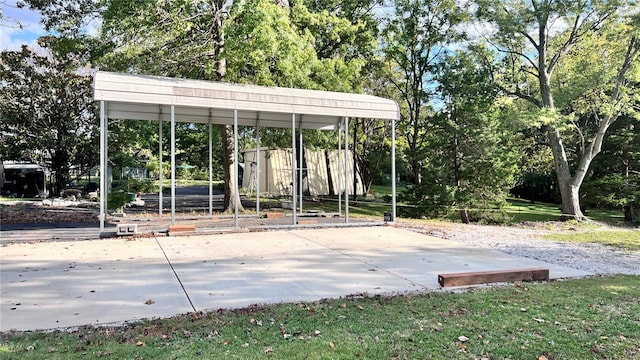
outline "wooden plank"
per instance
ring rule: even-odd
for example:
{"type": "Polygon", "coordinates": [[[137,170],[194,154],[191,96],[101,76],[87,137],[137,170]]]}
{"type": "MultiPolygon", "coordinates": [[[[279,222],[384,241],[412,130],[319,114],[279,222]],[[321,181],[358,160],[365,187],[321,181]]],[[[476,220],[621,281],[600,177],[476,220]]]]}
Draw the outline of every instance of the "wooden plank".
{"type": "Polygon", "coordinates": [[[169,229],[169,234],[177,232],[195,232],[195,225],[183,224],[181,225],[170,225],[168,231],[169,229]]]}
{"type": "Polygon", "coordinates": [[[280,212],[267,212],[266,215],[268,219],[273,218],[284,218],[285,214],[280,212]]]}
{"type": "Polygon", "coordinates": [[[317,220],[313,219],[299,219],[301,220],[297,220],[297,224],[302,225],[310,225],[317,224],[318,222],[317,220]]]}
{"type": "Polygon", "coordinates": [[[525,269],[516,269],[493,271],[470,272],[441,274],[438,275],[438,282],[443,287],[462,286],[478,284],[501,282],[526,281],[540,281],[549,279],[549,269],[543,268],[529,268],[525,269]]]}

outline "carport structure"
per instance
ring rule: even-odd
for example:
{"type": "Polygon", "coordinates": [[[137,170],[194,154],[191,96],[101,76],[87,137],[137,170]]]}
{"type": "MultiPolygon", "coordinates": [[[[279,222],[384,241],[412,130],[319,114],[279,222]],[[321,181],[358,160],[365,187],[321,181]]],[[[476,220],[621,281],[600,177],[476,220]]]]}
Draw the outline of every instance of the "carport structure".
{"type": "MultiPolygon", "coordinates": [[[[209,183],[210,213],[212,208],[212,124],[234,125],[234,172],[238,175],[238,126],[256,127],[256,138],[259,143],[259,128],[291,128],[292,154],[292,187],[293,207],[292,224],[296,226],[297,196],[302,200],[302,191],[298,192],[301,182],[302,170],[297,180],[296,173],[302,162],[302,151],[298,160],[296,152],[296,130],[308,129],[337,130],[339,149],[342,145],[341,137],[344,132],[344,160],[348,149],[348,126],[350,118],[382,119],[391,121],[392,145],[391,157],[392,179],[392,222],[396,217],[395,130],[395,121],[400,118],[399,107],[395,101],[368,95],[284,88],[266,87],[196,80],[115,73],[98,71],[94,77],[94,100],[100,101],[100,194],[107,194],[108,128],[108,119],[122,119],[158,121],[160,138],[159,154],[162,165],[162,125],[166,120],[171,124],[171,223],[175,224],[176,146],[175,122],[209,124],[209,183]]],[[[106,196],[100,196],[100,231],[104,231],[106,216],[106,196]]],[[[234,227],[238,227],[238,211],[239,195],[237,179],[234,183],[235,195],[234,227]]],[[[162,167],[160,171],[159,214],[163,212],[162,189],[162,167]]],[[[349,196],[344,196],[345,223],[349,222],[349,196]]],[[[346,162],[343,170],[344,188],[349,190],[346,162]]],[[[298,131],[301,145],[303,140],[302,131],[298,131]]],[[[256,205],[259,211],[259,197],[256,205]]],[[[261,164],[257,164],[258,172],[261,164]]]]}

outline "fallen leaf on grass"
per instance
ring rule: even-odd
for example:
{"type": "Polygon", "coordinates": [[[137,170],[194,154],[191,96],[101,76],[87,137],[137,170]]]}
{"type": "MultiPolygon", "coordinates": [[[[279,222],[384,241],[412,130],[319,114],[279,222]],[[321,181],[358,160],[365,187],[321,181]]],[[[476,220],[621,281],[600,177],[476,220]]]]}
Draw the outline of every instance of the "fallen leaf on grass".
{"type": "Polygon", "coordinates": [[[314,332],[314,336],[319,336],[321,335],[321,331],[319,330],[315,330],[314,332]]]}
{"type": "Polygon", "coordinates": [[[186,338],[190,338],[191,336],[191,332],[187,330],[183,330],[183,334],[186,338]]]}
{"type": "Polygon", "coordinates": [[[462,336],[458,337],[458,340],[462,342],[470,341],[469,340],[469,338],[465,336],[462,336]]]}
{"type": "Polygon", "coordinates": [[[546,356],[542,355],[541,355],[537,357],[537,360],[548,360],[548,358],[546,356]]]}
{"type": "Polygon", "coordinates": [[[332,340],[329,344],[329,346],[333,349],[335,349],[336,346],[334,342],[332,340]]]}
{"type": "Polygon", "coordinates": [[[544,323],[545,321],[544,319],[538,318],[534,318],[535,321],[539,323],[544,323]]]}
{"type": "Polygon", "coordinates": [[[142,341],[138,341],[137,343],[136,341],[136,346],[140,347],[142,346],[146,346],[146,343],[142,341]]]}
{"type": "Polygon", "coordinates": [[[265,349],[264,352],[266,354],[273,353],[274,351],[272,347],[269,347],[265,349]]]}

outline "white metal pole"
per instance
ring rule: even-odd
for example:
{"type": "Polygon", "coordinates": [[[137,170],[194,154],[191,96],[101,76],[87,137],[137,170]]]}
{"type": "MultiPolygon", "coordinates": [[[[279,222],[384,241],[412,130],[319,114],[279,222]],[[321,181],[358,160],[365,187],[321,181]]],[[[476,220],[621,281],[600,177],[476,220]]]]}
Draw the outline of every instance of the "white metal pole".
{"type": "Polygon", "coordinates": [[[175,132],[175,106],[171,104],[171,224],[174,225],[175,223],[175,210],[176,201],[175,203],[176,191],[176,185],[175,162],[176,145],[175,132]]]}
{"type": "Polygon", "coordinates": [[[344,165],[345,173],[345,177],[344,175],[345,181],[344,185],[345,187],[345,223],[349,222],[349,175],[350,173],[349,166],[348,133],[348,121],[349,121],[348,117],[344,117],[345,129],[345,146],[344,150],[345,158],[345,167],[344,165]]]}
{"type": "Polygon", "coordinates": [[[259,113],[256,122],[256,138],[255,167],[255,176],[256,198],[256,214],[259,218],[260,214],[260,177],[261,172],[260,165],[260,126],[259,113]]]}
{"type": "Polygon", "coordinates": [[[337,153],[338,173],[338,179],[337,184],[334,185],[338,194],[338,215],[341,216],[342,214],[342,189],[341,191],[342,183],[342,165],[341,154],[342,156],[341,145],[342,142],[341,137],[342,125],[342,121],[339,121],[338,130],[338,149],[337,153]]]}
{"type": "Polygon", "coordinates": [[[296,115],[292,113],[291,120],[292,144],[292,164],[291,162],[292,168],[292,224],[296,225],[297,221],[296,216],[296,210],[297,206],[296,201],[296,192],[297,188],[296,183],[296,148],[295,144],[296,136],[296,128],[295,123],[296,115]]]}
{"type": "Polygon", "coordinates": [[[111,190],[112,173],[109,171],[108,154],[109,156],[108,146],[108,120],[109,122],[108,113],[108,102],[105,102],[105,107],[104,130],[104,157],[106,182],[105,195],[105,221],[107,220],[108,210],[108,194],[111,190]]]}
{"type": "Polygon", "coordinates": [[[392,127],[391,136],[392,140],[391,159],[392,165],[391,169],[392,173],[392,217],[393,215],[392,222],[395,223],[396,221],[396,215],[397,217],[396,208],[397,205],[396,200],[396,176],[395,143],[395,120],[392,120],[391,127],[392,127]]]}
{"type": "Polygon", "coordinates": [[[212,111],[213,110],[209,109],[208,128],[208,144],[209,142],[208,155],[209,169],[208,173],[209,177],[209,216],[213,216],[213,164],[212,166],[213,158],[213,146],[212,121],[211,123],[212,117],[212,111]]]}
{"type": "Polygon", "coordinates": [[[238,176],[239,172],[238,159],[238,114],[237,109],[234,109],[233,115],[234,127],[234,172],[232,182],[233,180],[235,196],[234,197],[234,227],[238,229],[238,216],[240,196],[239,195],[238,176]]]}
{"type": "Polygon", "coordinates": [[[104,233],[105,221],[105,212],[107,191],[106,190],[106,173],[105,142],[106,135],[105,120],[106,116],[105,111],[105,102],[100,100],[100,195],[100,217],[100,233],[104,233]]]}
{"type": "Polygon", "coordinates": [[[162,106],[160,106],[159,113],[159,217],[162,218],[163,208],[163,123],[162,106]]]}
{"type": "Polygon", "coordinates": [[[303,163],[304,165],[303,156],[304,152],[303,147],[303,138],[302,123],[301,125],[302,119],[302,115],[299,124],[299,165],[298,163],[299,171],[299,202],[300,214],[302,214],[303,209],[303,163]]]}

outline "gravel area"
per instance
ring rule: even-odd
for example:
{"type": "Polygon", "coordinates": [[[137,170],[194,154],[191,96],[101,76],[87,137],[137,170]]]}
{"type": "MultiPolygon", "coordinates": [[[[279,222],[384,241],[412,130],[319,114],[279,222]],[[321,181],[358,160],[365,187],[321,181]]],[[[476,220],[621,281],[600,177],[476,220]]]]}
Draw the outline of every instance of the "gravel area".
{"type": "Polygon", "coordinates": [[[441,238],[453,240],[474,247],[493,249],[515,255],[600,274],[633,274],[640,275],[640,251],[628,252],[599,244],[585,243],[560,242],[544,239],[543,235],[552,232],[549,230],[531,229],[516,227],[489,226],[452,224],[445,224],[432,226],[400,225],[406,226],[412,230],[421,233],[441,238]]]}

